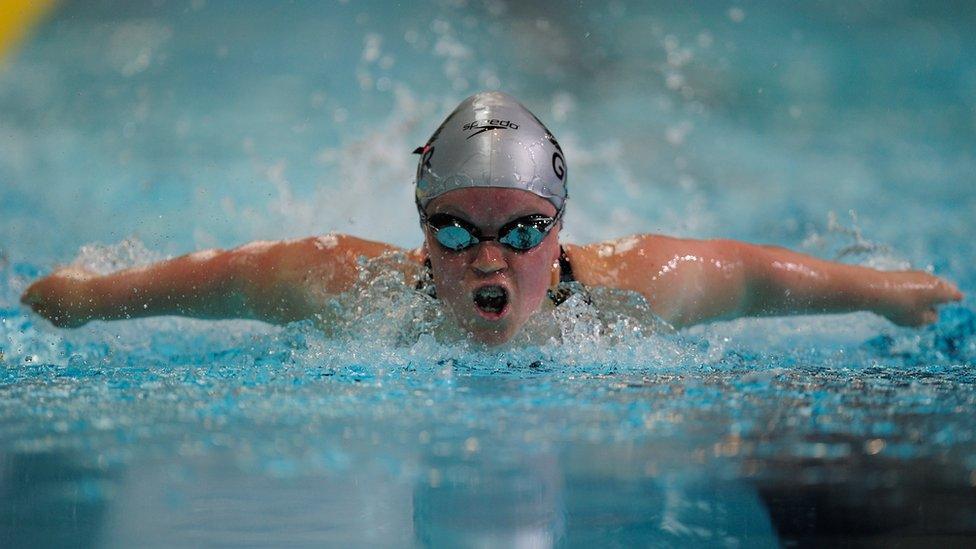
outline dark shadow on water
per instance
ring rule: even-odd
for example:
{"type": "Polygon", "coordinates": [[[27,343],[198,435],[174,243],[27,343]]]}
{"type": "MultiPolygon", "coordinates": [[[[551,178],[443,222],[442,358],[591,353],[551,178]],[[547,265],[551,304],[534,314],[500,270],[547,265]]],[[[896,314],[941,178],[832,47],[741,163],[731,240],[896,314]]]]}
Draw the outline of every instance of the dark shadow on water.
{"type": "Polygon", "coordinates": [[[946,468],[933,461],[888,464],[858,473],[849,471],[843,473],[844,479],[809,485],[798,482],[760,483],[758,490],[782,543],[794,547],[818,547],[842,545],[860,547],[976,547],[976,487],[948,481],[946,468]]]}

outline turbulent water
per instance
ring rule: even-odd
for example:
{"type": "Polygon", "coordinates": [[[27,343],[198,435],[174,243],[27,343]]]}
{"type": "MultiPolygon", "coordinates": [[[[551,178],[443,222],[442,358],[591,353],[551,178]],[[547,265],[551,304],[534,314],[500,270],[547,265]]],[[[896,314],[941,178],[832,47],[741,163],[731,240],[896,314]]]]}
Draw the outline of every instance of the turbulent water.
{"type": "Polygon", "coordinates": [[[189,2],[66,4],[0,70],[0,545],[442,545],[463,542],[492,545],[764,545],[845,539],[881,543],[959,541],[976,531],[976,466],[974,262],[976,56],[971,9],[864,2],[785,7],[766,2],[662,7],[639,2],[584,3],[293,3],[189,2]],[[873,315],[739,320],[674,331],[654,319],[634,296],[605,290],[539,314],[513,346],[484,350],[455,333],[439,304],[394,275],[381,277],[326,305],[320,318],[279,328],[254,322],[156,318],[57,330],[19,306],[18,296],[31,280],[71,261],[101,273],[209,247],[340,231],[410,247],[420,242],[412,199],[413,150],[457,101],[482,88],[503,88],[527,103],[559,137],[567,153],[571,197],[564,236],[573,243],[655,231],[691,237],[733,237],[788,246],[818,256],[887,269],[925,268],[954,280],[968,296],[927,329],[900,329],[873,315]]]}
{"type": "MultiPolygon", "coordinates": [[[[3,312],[2,327],[8,339],[0,402],[6,513],[19,526],[6,534],[20,540],[63,539],[33,528],[52,520],[63,532],[122,546],[146,535],[117,513],[133,505],[161,544],[308,541],[442,544],[471,537],[508,545],[519,531],[534,545],[609,539],[624,543],[652,540],[668,543],[775,543],[774,530],[801,516],[794,535],[849,512],[869,513],[854,534],[888,533],[892,512],[910,532],[966,531],[976,461],[973,423],[976,316],[960,306],[945,312],[939,325],[919,332],[876,336],[853,346],[829,334],[864,327],[866,319],[850,319],[845,329],[827,328],[827,321],[744,321],[682,333],[647,328],[636,316],[603,311],[575,296],[538,321],[558,332],[502,351],[481,350],[462,340],[438,341],[433,334],[444,316],[435,302],[401,284],[369,285],[345,297],[362,321],[327,334],[313,320],[278,328],[240,321],[143,320],[95,325],[64,336],[15,310],[3,312]],[[113,520],[71,519],[80,507],[113,520]],[[924,513],[908,512],[905,502],[926,502],[924,513]],[[766,337],[765,350],[736,343],[766,337]],[[351,514],[349,506],[372,510],[376,515],[351,514]]],[[[14,275],[7,290],[23,285],[14,275]]]]}

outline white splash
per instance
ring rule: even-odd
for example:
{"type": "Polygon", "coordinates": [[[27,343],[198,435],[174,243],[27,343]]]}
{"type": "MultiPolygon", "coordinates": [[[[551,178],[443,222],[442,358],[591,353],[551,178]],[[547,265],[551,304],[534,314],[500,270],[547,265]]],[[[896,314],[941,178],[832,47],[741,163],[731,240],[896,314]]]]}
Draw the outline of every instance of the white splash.
{"type": "Polygon", "coordinates": [[[320,250],[327,250],[332,249],[338,246],[339,240],[338,236],[334,233],[330,233],[315,238],[314,243],[315,247],[320,250]]]}
{"type": "Polygon", "coordinates": [[[642,239],[639,235],[633,235],[602,243],[597,249],[598,256],[602,258],[610,257],[625,253],[632,250],[639,245],[642,239]]]}
{"type": "Polygon", "coordinates": [[[216,249],[211,249],[207,250],[203,250],[196,252],[187,255],[187,259],[196,262],[202,262],[210,260],[214,258],[220,254],[222,250],[216,249]]]}
{"type": "Polygon", "coordinates": [[[280,242],[274,241],[256,240],[236,248],[235,251],[251,254],[263,253],[280,242]]]}
{"type": "Polygon", "coordinates": [[[138,238],[130,237],[116,244],[106,245],[95,243],[82,246],[77,255],[70,264],[71,267],[99,274],[105,274],[146,265],[164,259],[163,255],[149,250],[138,238]]]}

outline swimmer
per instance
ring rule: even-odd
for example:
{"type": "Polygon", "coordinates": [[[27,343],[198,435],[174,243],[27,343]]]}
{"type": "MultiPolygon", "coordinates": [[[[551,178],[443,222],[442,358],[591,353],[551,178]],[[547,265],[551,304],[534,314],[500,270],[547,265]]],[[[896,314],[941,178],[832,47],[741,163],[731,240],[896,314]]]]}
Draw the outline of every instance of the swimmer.
{"type": "Polygon", "coordinates": [[[901,326],[919,326],[937,321],[937,305],[963,298],[954,284],[921,271],[886,272],[822,260],[781,248],[727,240],[690,240],[648,233],[591,245],[560,244],[559,236],[568,196],[566,159],[556,139],[532,113],[504,92],[484,92],[462,101],[418,152],[415,198],[425,242],[417,250],[401,250],[391,245],[338,234],[287,241],[251,243],[232,250],[209,250],[102,276],[76,268],[61,269],[29,286],[21,301],[58,327],[78,327],[92,320],[111,320],[163,315],[178,315],[209,319],[246,318],[281,324],[314,317],[330,299],[353,288],[362,270],[361,261],[399,252],[408,259],[399,268],[407,281],[443,301],[454,321],[477,341],[492,346],[510,341],[536,311],[566,299],[559,282],[576,281],[584,288],[601,286],[636,292],[646,299],[652,311],[676,327],[735,317],[872,311],[901,326]]]}

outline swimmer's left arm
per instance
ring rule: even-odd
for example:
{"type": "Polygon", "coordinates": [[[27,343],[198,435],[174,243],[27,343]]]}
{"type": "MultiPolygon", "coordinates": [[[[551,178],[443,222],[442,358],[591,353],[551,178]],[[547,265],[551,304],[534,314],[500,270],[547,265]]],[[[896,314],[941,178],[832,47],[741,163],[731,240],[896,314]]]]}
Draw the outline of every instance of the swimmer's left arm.
{"type": "Polygon", "coordinates": [[[870,268],[827,261],[779,247],[754,245],[732,241],[722,241],[718,245],[731,247],[744,263],[747,275],[746,315],[757,316],[791,314],[811,314],[868,311],[881,315],[898,325],[915,327],[935,322],[938,318],[937,306],[948,302],[961,300],[963,295],[952,283],[923,271],[914,270],[894,271],[881,271],[870,268]]]}
{"type": "Polygon", "coordinates": [[[732,240],[701,240],[679,239],[655,235],[642,235],[606,244],[599,244],[577,249],[589,280],[579,277],[583,283],[607,285],[636,291],[644,295],[656,313],[679,327],[707,321],[747,316],[838,313],[866,310],[882,315],[898,325],[919,326],[937,320],[936,305],[963,298],[957,288],[949,282],[921,271],[902,271],[888,272],[827,261],[778,247],[755,245],[732,240]]]}

